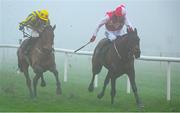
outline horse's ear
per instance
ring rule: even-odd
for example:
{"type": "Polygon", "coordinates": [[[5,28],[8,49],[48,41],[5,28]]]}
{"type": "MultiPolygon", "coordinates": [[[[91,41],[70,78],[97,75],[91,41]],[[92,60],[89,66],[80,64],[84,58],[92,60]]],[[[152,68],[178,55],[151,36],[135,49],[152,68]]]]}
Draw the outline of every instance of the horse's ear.
{"type": "Polygon", "coordinates": [[[137,35],[137,29],[135,27],[134,31],[137,35]]]}
{"type": "Polygon", "coordinates": [[[129,33],[128,27],[127,29],[127,33],[129,33]]]}
{"type": "Polygon", "coordinates": [[[55,24],[53,27],[53,32],[55,30],[56,26],[55,24]]]}

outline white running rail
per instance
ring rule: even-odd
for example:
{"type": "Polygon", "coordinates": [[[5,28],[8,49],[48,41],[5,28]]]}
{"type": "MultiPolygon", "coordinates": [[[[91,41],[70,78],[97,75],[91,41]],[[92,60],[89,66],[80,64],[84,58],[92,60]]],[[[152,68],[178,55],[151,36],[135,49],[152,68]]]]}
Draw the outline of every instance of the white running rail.
{"type": "MultiPolygon", "coordinates": [[[[171,62],[180,62],[180,58],[172,57],[164,57],[148,56],[142,56],[136,60],[152,61],[159,61],[166,62],[168,63],[167,70],[167,76],[166,74],[167,80],[167,99],[168,101],[171,100],[171,62]]],[[[67,72],[69,71],[67,71],[68,63],[68,54],[84,55],[91,56],[92,56],[93,52],[87,51],[80,51],[76,53],[74,53],[74,50],[67,49],[55,48],[55,51],[58,52],[64,53],[66,57],[65,56],[64,69],[64,82],[67,82],[67,74],[68,76],[67,72]]],[[[4,44],[0,44],[0,48],[18,48],[19,46],[20,45],[4,44]]],[[[127,93],[130,93],[130,83],[128,77],[127,78],[127,93]]],[[[98,85],[98,76],[96,76],[95,83],[95,87],[99,86],[98,85]]]]}

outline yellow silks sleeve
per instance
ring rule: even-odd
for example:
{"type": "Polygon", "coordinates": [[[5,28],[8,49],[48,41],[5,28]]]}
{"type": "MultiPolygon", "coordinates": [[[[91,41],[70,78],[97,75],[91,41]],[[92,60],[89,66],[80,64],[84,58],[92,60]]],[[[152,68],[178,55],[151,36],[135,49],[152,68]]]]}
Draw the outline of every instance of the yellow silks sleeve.
{"type": "Polygon", "coordinates": [[[20,25],[24,25],[25,26],[30,25],[34,22],[36,18],[35,15],[31,14],[25,19],[25,20],[20,23],[20,25]]]}

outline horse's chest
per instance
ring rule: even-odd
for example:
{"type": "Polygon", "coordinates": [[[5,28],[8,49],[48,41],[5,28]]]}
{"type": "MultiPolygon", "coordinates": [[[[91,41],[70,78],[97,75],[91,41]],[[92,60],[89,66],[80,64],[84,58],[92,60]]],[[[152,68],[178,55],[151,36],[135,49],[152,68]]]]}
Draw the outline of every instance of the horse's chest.
{"type": "Polygon", "coordinates": [[[49,67],[47,66],[51,65],[52,61],[52,58],[49,56],[47,56],[41,59],[41,64],[45,67],[49,67]]]}
{"type": "Polygon", "coordinates": [[[126,72],[132,68],[133,67],[131,62],[123,62],[119,63],[117,67],[118,67],[118,71],[125,73],[126,72]]]}
{"type": "Polygon", "coordinates": [[[32,64],[33,65],[37,65],[41,66],[44,70],[48,70],[53,64],[54,63],[53,59],[51,55],[46,55],[40,54],[36,56],[32,61],[33,61],[32,64]]]}

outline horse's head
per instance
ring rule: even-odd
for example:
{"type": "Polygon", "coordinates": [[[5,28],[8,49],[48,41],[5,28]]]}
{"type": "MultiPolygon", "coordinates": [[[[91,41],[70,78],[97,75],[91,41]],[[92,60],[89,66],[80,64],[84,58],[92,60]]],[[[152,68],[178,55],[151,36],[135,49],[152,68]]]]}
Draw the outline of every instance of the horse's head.
{"type": "Polygon", "coordinates": [[[127,45],[130,51],[130,53],[134,55],[136,57],[134,58],[139,58],[140,56],[141,51],[140,50],[140,46],[139,42],[140,44],[140,39],[137,33],[137,29],[135,27],[134,31],[131,31],[127,30],[128,40],[128,41],[127,45]]]}
{"type": "Polygon", "coordinates": [[[53,26],[53,27],[50,25],[46,27],[40,35],[41,41],[42,50],[48,53],[51,52],[52,52],[53,48],[54,40],[54,30],[56,27],[56,25],[53,26]]]}

